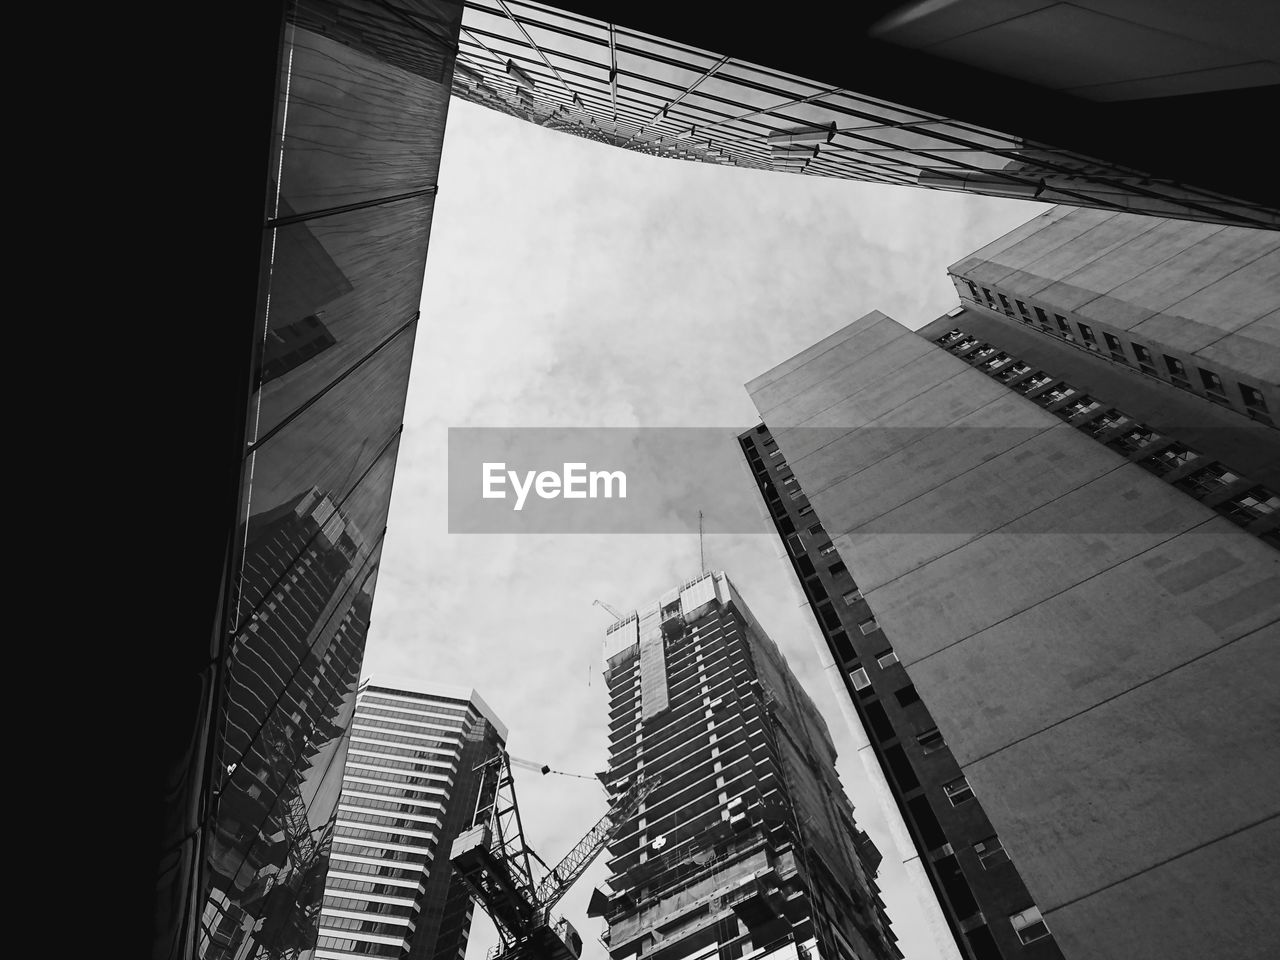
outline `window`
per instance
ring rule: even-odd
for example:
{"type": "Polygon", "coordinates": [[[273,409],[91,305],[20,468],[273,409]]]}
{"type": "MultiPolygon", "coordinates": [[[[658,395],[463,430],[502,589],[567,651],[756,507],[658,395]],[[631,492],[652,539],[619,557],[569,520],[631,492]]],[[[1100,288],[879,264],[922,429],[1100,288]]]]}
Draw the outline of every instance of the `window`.
{"type": "Polygon", "coordinates": [[[847,572],[847,565],[842,561],[837,561],[836,563],[829,566],[828,568],[830,575],[834,577],[847,572]]]}
{"type": "Polygon", "coordinates": [[[819,550],[820,556],[826,556],[836,552],[836,548],[830,540],[819,546],[819,550]]]}
{"type": "Polygon", "coordinates": [[[794,476],[792,476],[782,481],[782,486],[788,486],[796,484],[798,482],[794,476]]]}
{"type": "Polygon", "coordinates": [[[838,630],[831,633],[831,638],[839,656],[842,661],[849,661],[856,660],[857,656],[847,634],[842,630],[838,630]]]}
{"type": "Polygon", "coordinates": [[[972,362],[984,359],[990,356],[996,352],[996,348],[988,343],[983,343],[980,348],[966,359],[972,362]]]}
{"type": "Polygon", "coordinates": [[[849,674],[855,691],[860,691],[865,689],[870,686],[870,682],[869,677],[865,668],[859,667],[849,674]]]}
{"type": "Polygon", "coordinates": [[[1164,355],[1164,359],[1172,381],[1178,386],[1186,388],[1190,387],[1184,364],[1176,358],[1164,355]]]}
{"type": "Polygon", "coordinates": [[[1043,309],[1037,306],[1033,308],[1037,318],[1042,325],[1048,326],[1049,322],[1048,318],[1043,309]]]}
{"type": "Polygon", "coordinates": [[[1097,341],[1095,335],[1090,326],[1078,322],[1077,326],[1086,345],[1093,350],[1097,350],[1097,341]]]}
{"type": "Polygon", "coordinates": [[[1127,456],[1138,451],[1162,437],[1144,424],[1136,424],[1133,428],[1108,442],[1107,446],[1127,456]]]}
{"type": "Polygon", "coordinates": [[[1076,389],[1063,382],[1059,382],[1046,392],[1034,398],[1035,402],[1046,407],[1053,404],[1067,399],[1076,394],[1076,389]]]}
{"type": "Polygon", "coordinates": [[[1013,915],[1009,919],[1014,930],[1023,944],[1028,944],[1049,936],[1049,931],[1037,907],[1032,906],[1021,912],[1013,915]]]}
{"type": "Polygon", "coordinates": [[[957,328],[938,338],[935,342],[944,346],[952,343],[962,338],[964,335],[962,331],[957,328]]]}
{"type": "Polygon", "coordinates": [[[847,607],[850,606],[858,601],[864,599],[860,589],[854,589],[843,594],[843,599],[847,607]]]}
{"type": "Polygon", "coordinates": [[[1030,322],[1031,318],[1026,305],[1023,301],[1015,299],[1015,303],[1022,317],[1025,321],[1030,322]]]}
{"type": "Polygon", "coordinates": [[[997,294],[1002,305],[1004,312],[1010,316],[1013,316],[1013,310],[1007,297],[1003,294],[997,294]]]}
{"type": "Polygon", "coordinates": [[[1037,371],[1034,375],[1016,386],[1014,389],[1025,395],[1035,390],[1045,386],[1052,382],[1052,378],[1042,371],[1037,371]]]}
{"type": "Polygon", "coordinates": [[[859,629],[863,635],[867,635],[878,629],[878,624],[873,616],[872,618],[862,621],[859,625],[859,629]]]}
{"type": "Polygon", "coordinates": [[[995,374],[995,378],[1000,382],[1007,383],[1020,376],[1029,372],[1031,368],[1026,364],[1019,361],[999,372],[995,374]]]}
{"type": "Polygon", "coordinates": [[[824,529],[821,523],[817,523],[808,527],[808,531],[811,535],[816,536],[823,533],[824,529]]]}
{"type": "Polygon", "coordinates": [[[1202,383],[1206,391],[1218,395],[1220,398],[1225,399],[1225,390],[1222,379],[1216,374],[1201,368],[1197,368],[1202,383]]]}
{"type": "Polygon", "coordinates": [[[977,287],[972,281],[965,279],[965,283],[969,289],[974,300],[978,300],[979,295],[977,287]]]}
{"type": "Polygon", "coordinates": [[[1150,365],[1154,365],[1154,360],[1150,351],[1145,347],[1136,343],[1132,343],[1131,346],[1135,355],[1140,362],[1150,365]]]}
{"type": "Polygon", "coordinates": [[[901,706],[906,707],[921,700],[913,684],[909,685],[894,692],[895,696],[901,706]]]}
{"type": "Polygon", "coordinates": [[[993,371],[998,367],[1007,362],[1011,359],[1007,353],[1001,352],[993,357],[981,364],[980,368],[989,372],[993,371]]]}
{"type": "Polygon", "coordinates": [[[1075,339],[1071,332],[1070,326],[1064,317],[1058,314],[1054,314],[1059,330],[1060,336],[1065,340],[1069,342],[1075,342],[1075,339]]]}
{"type": "Polygon", "coordinates": [[[1185,445],[1175,442],[1157,453],[1138,462],[1143,466],[1158,476],[1162,476],[1176,470],[1200,456],[1199,452],[1185,445]]]}
{"type": "Polygon", "coordinates": [[[973,799],[973,793],[965,778],[961,777],[943,786],[943,790],[952,806],[958,806],[973,799]]]}
{"type": "Polygon", "coordinates": [[[1240,477],[1217,461],[1191,473],[1176,482],[1175,486],[1197,497],[1205,496],[1223,487],[1240,479],[1240,477]]]}
{"type": "Polygon", "coordinates": [[[891,649],[876,655],[876,660],[879,667],[883,669],[899,662],[897,654],[891,649]]]}
{"type": "Polygon", "coordinates": [[[1100,416],[1084,426],[1085,431],[1096,437],[1108,430],[1131,422],[1130,418],[1113,407],[1100,416]]]}
{"type": "Polygon", "coordinates": [[[799,516],[805,516],[813,512],[813,508],[811,505],[807,505],[799,510],[799,516]]]}
{"type": "Polygon", "coordinates": [[[1271,515],[1280,510],[1280,496],[1260,485],[1224,502],[1215,508],[1237,522],[1247,524],[1258,518],[1271,515]]]}
{"type": "Polygon", "coordinates": [[[924,753],[928,754],[945,748],[945,742],[939,730],[936,727],[919,734],[916,738],[924,753]]]}
{"type": "Polygon", "coordinates": [[[1254,388],[1243,384],[1239,384],[1239,389],[1246,407],[1263,411],[1268,409],[1265,399],[1261,392],[1254,388]]]}
{"type": "Polygon", "coordinates": [[[1009,862],[1009,857],[997,836],[992,836],[984,840],[974,844],[973,848],[983,868],[989,870],[1002,863],[1009,862]]]}
{"type": "Polygon", "coordinates": [[[1101,404],[1087,395],[1084,395],[1055,412],[1061,417],[1068,420],[1094,411],[1100,408],[1101,404]]]}
{"type": "Polygon", "coordinates": [[[989,306],[994,308],[995,302],[991,292],[988,288],[982,286],[982,292],[989,306]]]}
{"type": "Polygon", "coordinates": [[[1128,360],[1125,354],[1122,342],[1112,334],[1104,333],[1104,338],[1110,351],[1112,359],[1122,363],[1128,364],[1128,360]]]}

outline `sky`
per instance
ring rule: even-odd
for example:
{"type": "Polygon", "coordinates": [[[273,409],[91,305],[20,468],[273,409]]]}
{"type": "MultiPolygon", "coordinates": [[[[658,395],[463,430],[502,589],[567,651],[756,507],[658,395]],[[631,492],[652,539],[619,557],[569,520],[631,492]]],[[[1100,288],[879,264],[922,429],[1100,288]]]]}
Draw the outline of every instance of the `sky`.
{"type": "MultiPolygon", "coordinates": [[[[875,308],[916,329],[958,304],[945,267],[1047,209],[1045,204],[715,166],[642,155],[546,129],[454,98],[450,104],[399,460],[363,673],[387,683],[429,681],[474,687],[510,729],[510,754],[587,776],[607,766],[607,696],[601,672],[604,631],[614,619],[596,600],[625,612],[651,601],[700,571],[698,534],[450,534],[448,523],[447,430],[460,427],[716,427],[743,430],[760,422],[742,384],[875,308]]],[[[724,569],[826,718],[841,757],[838,766],[858,821],[885,854],[878,881],[906,960],[943,958],[911,877],[902,869],[886,807],[857,754],[866,739],[834,690],[831,664],[779,542],[762,519],[759,534],[709,534],[702,545],[707,569],[724,569]]],[[[526,836],[543,859],[554,863],[605,813],[604,790],[589,780],[517,771],[517,790],[526,836]]],[[[583,937],[585,960],[605,960],[601,922],[584,914],[591,889],[607,876],[602,855],[558,906],[583,937]]],[[[497,938],[477,909],[467,960],[480,960],[497,938]]],[[[721,481],[727,489],[754,484],[744,467],[721,481]]]]}

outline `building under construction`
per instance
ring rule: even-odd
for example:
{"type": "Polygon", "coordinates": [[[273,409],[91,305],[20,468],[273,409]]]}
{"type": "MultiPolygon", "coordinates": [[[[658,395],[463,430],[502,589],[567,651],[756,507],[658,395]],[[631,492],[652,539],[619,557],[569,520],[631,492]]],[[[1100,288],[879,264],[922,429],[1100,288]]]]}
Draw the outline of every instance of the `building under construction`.
{"type": "Polygon", "coordinates": [[[609,880],[592,898],[589,914],[607,919],[606,942],[613,960],[634,956],[672,960],[751,960],[758,957],[870,960],[901,957],[873,877],[881,856],[867,835],[858,829],[835,769],[836,753],[825,723],[787,665],[723,573],[703,574],[610,626],[606,636],[605,674],[610,694],[610,761],[606,779],[615,792],[640,778],[656,784],[609,842],[609,880]]]}

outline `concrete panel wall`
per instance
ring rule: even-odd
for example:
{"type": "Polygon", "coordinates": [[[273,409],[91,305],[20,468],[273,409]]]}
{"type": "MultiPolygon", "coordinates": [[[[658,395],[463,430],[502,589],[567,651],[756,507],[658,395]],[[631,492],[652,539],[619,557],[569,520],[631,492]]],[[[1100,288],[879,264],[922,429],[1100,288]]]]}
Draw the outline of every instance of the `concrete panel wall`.
{"type": "Polygon", "coordinates": [[[852,323],[832,339],[847,362],[818,364],[800,354],[782,377],[762,378],[774,402],[757,406],[1011,854],[1068,958],[1215,957],[1245,929],[1249,944],[1280,936],[1273,914],[1246,910],[1247,897],[1229,898],[1232,877],[1201,876],[1216,905],[1207,913],[1189,892],[1186,866],[1198,862],[1221,872],[1233,864],[1234,838],[1280,811],[1280,755],[1271,742],[1280,720],[1280,556],[1264,543],[926,340],[917,351],[886,335],[887,318],[879,314],[852,323]],[[809,428],[818,410],[827,418],[822,431],[809,428]],[[1167,933],[1171,902],[1182,919],[1167,933]],[[1140,947],[1158,941],[1161,953],[1140,947]]]}
{"type": "Polygon", "coordinates": [[[1280,299],[1280,234],[1269,231],[1182,222],[1122,213],[1075,209],[1061,215],[1055,207],[1054,216],[1042,215],[950,267],[952,273],[1024,298],[1036,300],[1126,334],[1161,352],[1201,361],[1213,370],[1243,377],[1261,390],[1273,387],[1280,378],[1280,360],[1264,346],[1280,340],[1280,319],[1275,316],[1280,299]]]}

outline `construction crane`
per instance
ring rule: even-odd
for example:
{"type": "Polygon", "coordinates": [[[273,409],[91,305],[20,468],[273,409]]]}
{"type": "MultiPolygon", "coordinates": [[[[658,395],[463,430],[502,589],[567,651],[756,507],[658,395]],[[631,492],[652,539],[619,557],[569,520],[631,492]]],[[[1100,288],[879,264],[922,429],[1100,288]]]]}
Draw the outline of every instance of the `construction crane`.
{"type": "MultiPolygon", "coordinates": [[[[550,867],[525,842],[511,768],[515,759],[501,751],[477,768],[481,781],[471,827],[460,834],[451,849],[451,864],[478,903],[493,920],[501,942],[497,957],[501,960],[574,960],[581,952],[581,938],[566,920],[552,918],[550,912],[657,784],[654,778],[620,782],[623,789],[605,814],[554,867],[550,867]]],[[[547,773],[551,770],[524,760],[518,764],[547,773]]]]}
{"type": "Polygon", "coordinates": [[[593,601],[593,605],[602,607],[607,612],[614,617],[615,621],[620,621],[624,619],[623,615],[614,607],[598,599],[593,601]]]}

